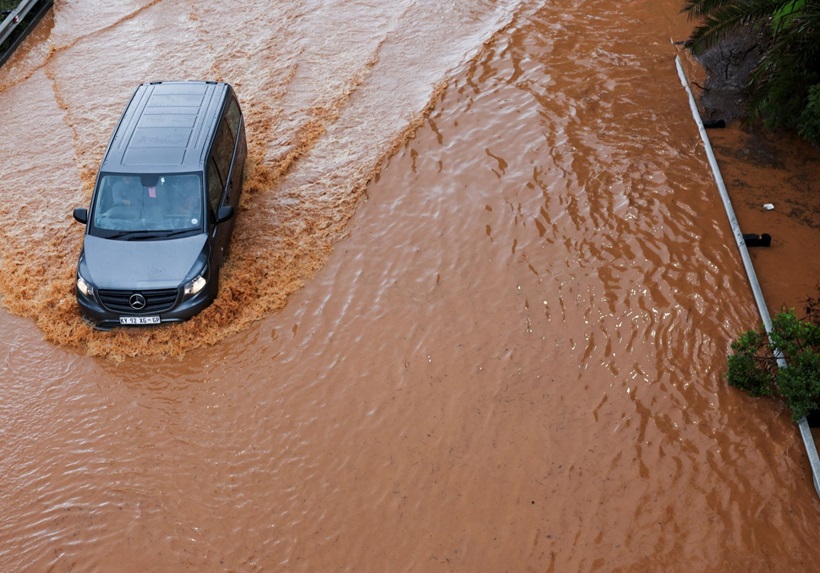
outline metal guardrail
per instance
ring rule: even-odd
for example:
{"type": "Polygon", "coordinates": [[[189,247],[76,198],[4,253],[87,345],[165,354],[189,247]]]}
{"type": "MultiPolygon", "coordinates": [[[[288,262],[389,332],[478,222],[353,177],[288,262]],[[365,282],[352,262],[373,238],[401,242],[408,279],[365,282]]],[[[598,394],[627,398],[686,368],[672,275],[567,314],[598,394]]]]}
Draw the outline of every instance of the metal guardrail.
{"type": "Polygon", "coordinates": [[[8,12],[6,16],[0,24],[0,47],[11,39],[11,43],[8,46],[0,55],[0,66],[6,61],[35,26],[46,12],[53,6],[53,0],[21,0],[15,9],[8,12]],[[30,18],[25,28],[15,38],[15,32],[19,26],[23,23],[33,10],[35,10],[33,17],[30,18]]]}
{"type": "MultiPolygon", "coordinates": [[[[731,227],[735,237],[759,313],[767,334],[771,333],[772,323],[768,309],[760,286],[729,196],[707,134],[703,125],[697,105],[680,61],[680,57],[676,55],[675,62],[680,80],[688,96],[691,110],[703,142],[709,163],[711,168],[731,227]]],[[[803,417],[797,423],[806,451],[816,493],[820,497],[820,457],[807,419],[803,417]]],[[[779,349],[774,352],[778,367],[786,367],[786,361],[779,349]]]]}
{"type": "Polygon", "coordinates": [[[28,14],[33,7],[37,4],[39,0],[22,0],[14,10],[12,10],[0,25],[0,45],[8,39],[19,24],[28,14]]]}

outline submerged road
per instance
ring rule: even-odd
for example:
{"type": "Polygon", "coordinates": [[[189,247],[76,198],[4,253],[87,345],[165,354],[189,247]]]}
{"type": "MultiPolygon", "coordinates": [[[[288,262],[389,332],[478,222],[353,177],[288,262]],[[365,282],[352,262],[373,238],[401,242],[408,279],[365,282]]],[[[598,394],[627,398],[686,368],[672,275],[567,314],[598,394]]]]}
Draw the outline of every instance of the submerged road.
{"type": "Polygon", "coordinates": [[[98,5],[61,1],[0,73],[3,202],[0,217],[0,571],[809,571],[817,559],[818,504],[797,430],[777,403],[752,400],[725,386],[725,357],[734,334],[757,323],[754,304],[675,70],[670,38],[682,39],[690,30],[677,1],[573,2],[488,1],[449,3],[403,0],[382,6],[348,1],[231,4],[134,0],[98,5]],[[72,207],[86,205],[107,140],[130,94],[140,80],[220,79],[234,84],[246,115],[251,158],[230,261],[218,303],[184,326],[113,333],[94,332],[80,321],[71,289],[83,228],[70,220],[72,207]]]}

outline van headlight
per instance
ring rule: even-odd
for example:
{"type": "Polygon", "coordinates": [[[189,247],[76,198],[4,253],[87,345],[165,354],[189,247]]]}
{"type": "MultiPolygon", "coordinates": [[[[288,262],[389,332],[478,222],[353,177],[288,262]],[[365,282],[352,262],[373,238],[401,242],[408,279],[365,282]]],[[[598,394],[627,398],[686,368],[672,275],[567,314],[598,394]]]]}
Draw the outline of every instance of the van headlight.
{"type": "Polygon", "coordinates": [[[196,277],[191,281],[184,285],[184,296],[191,296],[195,295],[201,291],[205,287],[207,283],[207,279],[205,277],[205,270],[196,277]]]}
{"type": "Polygon", "coordinates": [[[80,275],[78,273],[76,284],[77,290],[85,296],[93,299],[94,291],[94,287],[88,282],[80,275]]]}

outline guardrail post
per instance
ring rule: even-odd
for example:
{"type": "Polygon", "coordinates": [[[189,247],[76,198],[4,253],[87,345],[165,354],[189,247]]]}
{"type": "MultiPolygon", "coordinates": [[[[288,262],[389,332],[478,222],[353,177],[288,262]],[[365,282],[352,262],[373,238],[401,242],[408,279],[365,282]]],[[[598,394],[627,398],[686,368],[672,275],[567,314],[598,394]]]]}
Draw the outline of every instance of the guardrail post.
{"type": "Polygon", "coordinates": [[[12,43],[0,56],[0,65],[2,65],[13,53],[23,40],[39,21],[46,12],[50,9],[53,4],[53,0],[22,0],[14,10],[9,13],[0,25],[0,46],[11,38],[18,27],[35,8],[34,17],[16,38],[12,43]]]}

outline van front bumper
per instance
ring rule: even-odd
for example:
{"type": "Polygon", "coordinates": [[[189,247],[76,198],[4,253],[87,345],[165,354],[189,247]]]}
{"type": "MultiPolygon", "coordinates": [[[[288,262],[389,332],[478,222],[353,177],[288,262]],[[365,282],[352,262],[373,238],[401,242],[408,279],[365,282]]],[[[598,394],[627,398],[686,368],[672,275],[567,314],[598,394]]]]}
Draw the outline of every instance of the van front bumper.
{"type": "Polygon", "coordinates": [[[113,328],[140,326],[154,326],[158,324],[184,322],[208,307],[216,299],[216,294],[209,284],[198,293],[190,297],[184,297],[182,293],[182,287],[177,288],[176,298],[170,307],[166,306],[160,309],[152,308],[150,302],[143,311],[132,309],[126,309],[121,305],[111,304],[111,293],[114,292],[120,300],[130,300],[132,296],[138,295],[150,301],[151,291],[104,291],[108,296],[100,296],[100,292],[96,291],[90,296],[85,295],[78,291],[76,295],[79,308],[82,315],[93,327],[102,330],[109,330],[113,328]],[[135,321],[128,321],[128,319],[139,319],[135,321]]]}

